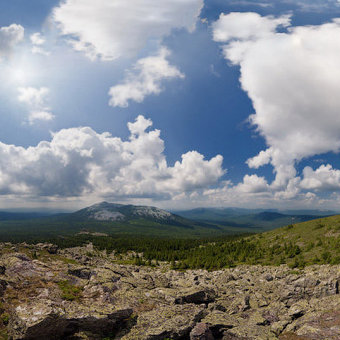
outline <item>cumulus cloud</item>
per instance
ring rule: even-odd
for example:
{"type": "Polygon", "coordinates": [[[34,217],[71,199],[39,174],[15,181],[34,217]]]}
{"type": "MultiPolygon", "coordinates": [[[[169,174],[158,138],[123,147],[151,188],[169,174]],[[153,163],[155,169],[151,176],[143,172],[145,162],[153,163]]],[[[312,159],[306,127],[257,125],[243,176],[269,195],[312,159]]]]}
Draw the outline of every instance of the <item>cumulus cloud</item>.
{"type": "Polygon", "coordinates": [[[310,167],[305,167],[303,171],[303,179],[299,185],[304,189],[310,190],[325,191],[336,191],[340,190],[340,170],[335,169],[329,164],[325,165],[321,165],[318,169],[314,170],[310,167]]]}
{"type": "Polygon", "coordinates": [[[75,49],[83,52],[92,59],[99,57],[104,60],[113,60],[123,56],[130,56],[135,54],[146,45],[149,40],[157,41],[170,33],[173,28],[193,30],[197,19],[203,6],[203,0],[164,0],[160,2],[149,0],[76,0],[66,0],[53,10],[53,18],[63,35],[67,36],[75,49]]]}
{"type": "Polygon", "coordinates": [[[251,175],[245,175],[242,182],[235,186],[235,190],[240,193],[254,193],[252,194],[268,192],[270,188],[265,178],[264,177],[260,177],[255,174],[251,175]]]}
{"type": "Polygon", "coordinates": [[[204,156],[196,151],[191,151],[182,155],[182,161],[177,161],[173,167],[168,170],[171,176],[165,184],[166,187],[172,188],[179,192],[185,192],[192,191],[199,188],[205,188],[217,183],[219,179],[225,172],[222,168],[223,156],[218,155],[208,161],[204,159],[204,156]]]}
{"type": "Polygon", "coordinates": [[[50,55],[50,52],[46,51],[43,46],[44,46],[46,41],[44,37],[42,36],[40,32],[36,32],[30,36],[30,39],[33,46],[31,50],[33,54],[39,54],[47,56],[50,55]]]}
{"type": "Polygon", "coordinates": [[[49,93],[49,89],[45,87],[38,88],[30,87],[21,87],[17,90],[19,91],[18,100],[23,103],[27,105],[29,112],[28,120],[31,125],[38,121],[50,121],[55,117],[52,113],[50,108],[48,107],[47,102],[49,93]]]}
{"type": "Polygon", "coordinates": [[[340,98],[338,94],[340,86],[340,39],[340,18],[321,25],[291,27],[287,16],[275,17],[263,17],[255,13],[231,13],[221,15],[218,21],[213,24],[213,35],[215,40],[223,44],[223,52],[226,59],[233,64],[239,65],[241,74],[240,83],[252,101],[255,112],[250,118],[250,122],[256,127],[258,132],[265,138],[268,148],[247,162],[250,167],[256,168],[269,163],[273,165],[277,177],[272,185],[273,189],[286,191],[296,176],[295,163],[304,158],[331,151],[336,152],[340,150],[340,98]],[[287,29],[278,31],[279,26],[287,29]]]}
{"type": "Polygon", "coordinates": [[[33,34],[30,37],[30,39],[33,45],[41,46],[42,45],[45,43],[45,39],[42,36],[40,32],[37,32],[33,34]]]}
{"type": "Polygon", "coordinates": [[[113,137],[108,133],[98,133],[89,127],[70,128],[61,130],[53,134],[51,141],[42,141],[36,146],[26,148],[0,143],[0,195],[18,195],[60,197],[88,196],[92,195],[114,199],[136,198],[169,198],[184,192],[189,193],[215,184],[224,173],[222,166],[222,156],[218,155],[206,161],[203,156],[196,151],[192,151],[182,155],[182,160],[175,163],[173,167],[167,165],[164,153],[164,143],[160,136],[160,130],[149,130],[152,124],[151,120],[139,115],[135,122],[127,124],[131,134],[128,140],[113,137]]]}
{"type": "Polygon", "coordinates": [[[112,106],[128,107],[128,101],[131,100],[138,102],[142,102],[147,95],[154,94],[159,94],[162,90],[161,84],[163,80],[167,80],[175,78],[184,78],[184,75],[174,66],[170,65],[166,59],[170,52],[165,48],[161,48],[156,56],[151,56],[138,60],[134,66],[132,71],[128,71],[122,84],[119,84],[110,88],[109,93],[111,98],[109,104],[112,106]]]}
{"type": "Polygon", "coordinates": [[[13,24],[12,25],[5,27],[1,27],[0,30],[0,61],[2,57],[9,57],[11,54],[15,46],[19,43],[24,39],[24,29],[21,25],[13,24]]]}
{"type": "Polygon", "coordinates": [[[262,17],[259,14],[251,12],[242,13],[238,12],[233,12],[227,15],[221,14],[219,18],[213,25],[213,39],[218,42],[226,42],[229,40],[247,40],[247,41],[266,37],[276,32],[277,26],[289,26],[290,22],[290,17],[286,15],[276,18],[272,16],[262,17]]]}

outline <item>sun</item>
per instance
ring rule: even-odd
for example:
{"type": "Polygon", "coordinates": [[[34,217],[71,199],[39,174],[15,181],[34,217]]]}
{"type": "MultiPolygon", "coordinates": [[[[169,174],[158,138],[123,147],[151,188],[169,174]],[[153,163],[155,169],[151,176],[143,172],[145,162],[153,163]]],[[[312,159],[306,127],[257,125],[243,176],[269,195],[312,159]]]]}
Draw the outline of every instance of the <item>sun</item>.
{"type": "Polygon", "coordinates": [[[11,70],[11,79],[16,83],[21,83],[19,84],[26,83],[30,77],[28,70],[20,68],[16,68],[11,70]]]}
{"type": "Polygon", "coordinates": [[[8,81],[15,85],[23,85],[31,83],[37,77],[38,69],[34,62],[29,58],[22,58],[20,59],[12,60],[7,66],[7,77],[8,81]]]}

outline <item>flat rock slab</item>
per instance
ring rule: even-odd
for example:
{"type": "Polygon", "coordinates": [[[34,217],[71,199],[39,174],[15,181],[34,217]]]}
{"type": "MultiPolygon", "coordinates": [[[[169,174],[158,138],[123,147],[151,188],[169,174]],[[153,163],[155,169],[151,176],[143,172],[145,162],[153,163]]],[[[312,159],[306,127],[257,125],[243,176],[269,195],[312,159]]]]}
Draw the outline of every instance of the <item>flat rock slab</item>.
{"type": "Polygon", "coordinates": [[[129,334],[122,338],[122,340],[160,340],[168,338],[174,340],[181,339],[185,336],[189,336],[190,331],[194,328],[195,324],[203,317],[204,307],[192,304],[187,304],[183,305],[178,305],[164,306],[141,314],[138,318],[137,323],[131,330],[129,334]]]}
{"type": "Polygon", "coordinates": [[[132,309],[112,310],[103,307],[100,311],[94,306],[86,306],[71,304],[64,306],[56,304],[50,301],[32,301],[26,304],[23,304],[17,307],[11,318],[9,326],[9,334],[12,340],[20,339],[25,340],[44,340],[63,339],[80,331],[87,331],[98,336],[103,336],[112,333],[120,327],[116,327],[116,325],[123,322],[129,318],[132,313],[132,309]]]}

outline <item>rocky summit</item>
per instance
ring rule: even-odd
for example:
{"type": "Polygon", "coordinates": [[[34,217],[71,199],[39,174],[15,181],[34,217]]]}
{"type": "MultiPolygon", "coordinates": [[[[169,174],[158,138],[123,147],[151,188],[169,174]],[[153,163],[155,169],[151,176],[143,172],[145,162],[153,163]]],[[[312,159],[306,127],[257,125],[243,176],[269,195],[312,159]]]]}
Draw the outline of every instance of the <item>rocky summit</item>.
{"type": "Polygon", "coordinates": [[[33,244],[0,244],[1,339],[37,339],[41,340],[68,339],[174,340],[255,339],[340,339],[340,265],[315,265],[299,270],[293,270],[286,266],[245,266],[209,272],[201,270],[174,271],[165,263],[157,267],[138,266],[119,264],[115,255],[95,250],[91,244],[81,247],[60,250],[52,244],[33,244]]]}
{"type": "Polygon", "coordinates": [[[70,215],[72,217],[81,218],[90,220],[107,221],[116,221],[129,220],[139,218],[144,218],[157,220],[164,221],[180,219],[178,216],[172,214],[167,211],[155,207],[147,206],[139,206],[118,204],[114,203],[102,202],[97,204],[96,204],[78,211],[70,215]]]}

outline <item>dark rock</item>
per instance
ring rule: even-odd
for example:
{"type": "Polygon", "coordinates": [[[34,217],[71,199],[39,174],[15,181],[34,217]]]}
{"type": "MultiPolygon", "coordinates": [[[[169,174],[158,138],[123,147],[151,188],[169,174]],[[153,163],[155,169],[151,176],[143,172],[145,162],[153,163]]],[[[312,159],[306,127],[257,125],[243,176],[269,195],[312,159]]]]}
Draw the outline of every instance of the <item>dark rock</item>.
{"type": "Polygon", "coordinates": [[[81,331],[89,333],[92,338],[99,339],[119,331],[124,325],[124,321],[128,319],[132,313],[132,309],[123,309],[109,314],[90,312],[83,310],[74,311],[70,314],[65,314],[60,307],[43,305],[38,303],[17,308],[15,313],[11,316],[9,327],[9,334],[11,339],[16,340],[55,340],[64,339],[81,331]]]}
{"type": "Polygon", "coordinates": [[[210,290],[201,290],[190,294],[179,297],[175,299],[175,304],[181,304],[188,303],[201,304],[205,303],[206,304],[214,301],[215,297],[215,295],[214,291],[210,290]]]}
{"type": "Polygon", "coordinates": [[[8,284],[7,281],[0,279],[0,297],[3,296],[8,284]]]}
{"type": "Polygon", "coordinates": [[[273,281],[273,276],[270,274],[266,274],[264,278],[265,278],[265,280],[269,282],[272,281],[273,281]]]}
{"type": "Polygon", "coordinates": [[[27,255],[22,253],[19,253],[15,255],[19,260],[23,261],[30,262],[31,260],[27,255]]]}
{"type": "Polygon", "coordinates": [[[75,269],[70,269],[68,270],[68,274],[75,276],[79,278],[89,280],[93,274],[93,272],[87,268],[79,268],[75,269]]]}

